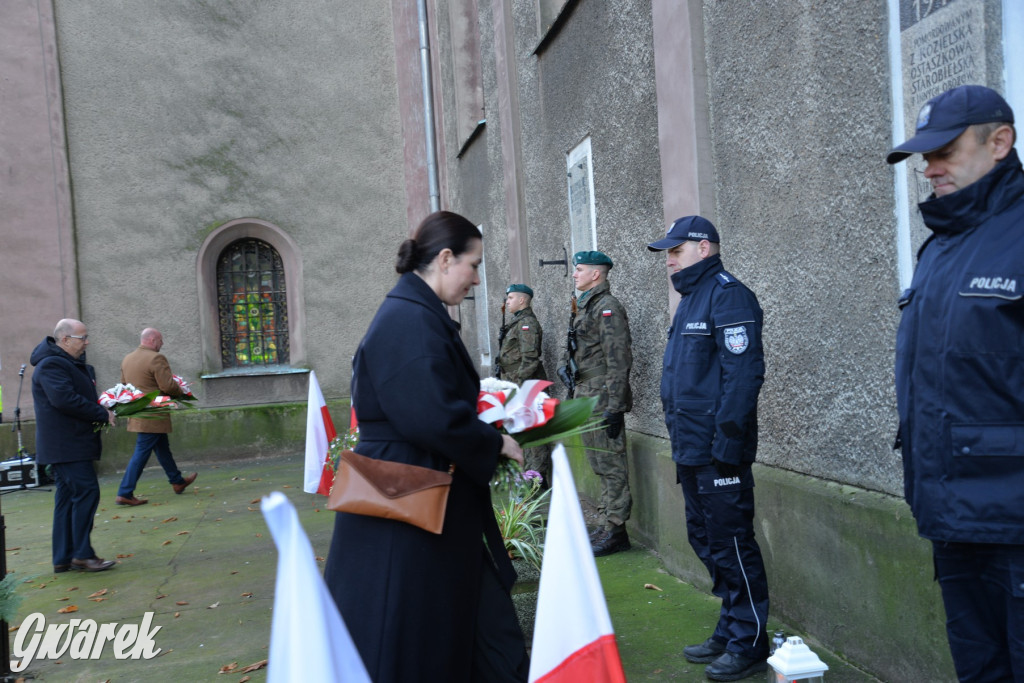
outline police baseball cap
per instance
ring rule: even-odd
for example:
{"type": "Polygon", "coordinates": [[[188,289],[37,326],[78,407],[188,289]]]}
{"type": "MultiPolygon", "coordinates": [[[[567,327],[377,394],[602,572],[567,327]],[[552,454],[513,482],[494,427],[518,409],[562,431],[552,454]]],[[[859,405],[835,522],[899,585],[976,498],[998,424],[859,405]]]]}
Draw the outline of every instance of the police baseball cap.
{"type": "Polygon", "coordinates": [[[676,219],[672,224],[663,239],[648,244],[648,250],[653,251],[659,251],[671,249],[687,241],[699,241],[706,240],[713,243],[720,243],[720,239],[716,229],[711,222],[700,216],[687,216],[676,219]]]}
{"type": "Polygon", "coordinates": [[[613,262],[607,255],[599,251],[581,251],[574,254],[573,259],[573,265],[604,265],[610,268],[613,267],[613,262]]]}
{"type": "Polygon", "coordinates": [[[895,164],[915,153],[928,153],[942,148],[960,136],[970,125],[997,122],[1014,123],[1013,113],[1007,102],[995,91],[985,86],[965,85],[944,92],[925,103],[921,109],[917,118],[915,135],[904,143],[891,149],[886,158],[887,163],[895,164]]]}
{"type": "Polygon", "coordinates": [[[507,287],[506,294],[517,292],[525,294],[532,298],[534,294],[532,289],[528,286],[524,284],[512,284],[507,287]]]}

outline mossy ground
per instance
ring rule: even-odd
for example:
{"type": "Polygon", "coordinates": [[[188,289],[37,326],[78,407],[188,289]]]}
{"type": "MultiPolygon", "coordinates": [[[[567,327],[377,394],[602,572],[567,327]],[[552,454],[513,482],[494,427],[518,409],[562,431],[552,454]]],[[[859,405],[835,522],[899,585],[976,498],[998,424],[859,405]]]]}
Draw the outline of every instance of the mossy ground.
{"type": "MultiPolygon", "coordinates": [[[[42,681],[241,681],[246,674],[255,683],[266,680],[265,668],[249,673],[219,674],[221,668],[237,662],[239,668],[266,659],[270,632],[277,553],[259,510],[259,498],[276,489],[291,498],[317,555],[325,556],[332,528],[332,514],[322,510],[323,498],[301,492],[302,454],[257,462],[179,463],[183,470],[199,470],[199,479],[182,495],[174,496],[158,466],[147,468],[135,495],[150,499],[150,505],[128,508],[113,505],[120,474],[101,475],[102,498],[92,538],[98,555],[111,559],[121,555],[116,569],[94,574],[71,572],[53,575],[50,554],[52,493],[36,489],[4,495],[0,501],[6,524],[7,568],[30,581],[18,588],[24,598],[17,623],[33,612],[42,612],[49,623],[67,623],[72,617],[105,622],[140,623],[146,611],[155,612],[153,624],[163,627],[154,639],[163,652],[153,660],[115,660],[109,649],[100,660],[35,661],[27,673],[42,681]],[[72,614],[59,614],[58,610],[73,603],[79,610],[72,614]],[[88,597],[105,589],[101,602],[88,597]]],[[[717,600],[667,574],[657,556],[635,545],[633,550],[597,560],[628,680],[702,681],[704,667],[687,663],[681,653],[683,645],[706,639],[718,617],[717,600]],[[657,585],[661,591],[645,588],[645,584],[657,585]]],[[[825,679],[832,682],[874,680],[823,650],[809,634],[800,634],[831,667],[825,679]]]]}

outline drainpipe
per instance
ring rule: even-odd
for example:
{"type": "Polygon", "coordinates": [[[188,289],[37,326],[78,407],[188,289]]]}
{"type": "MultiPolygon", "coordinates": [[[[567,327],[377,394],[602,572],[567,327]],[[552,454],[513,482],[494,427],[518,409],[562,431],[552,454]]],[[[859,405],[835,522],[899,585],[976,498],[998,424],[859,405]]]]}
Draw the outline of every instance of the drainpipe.
{"type": "Polygon", "coordinates": [[[440,205],[438,178],[438,170],[435,143],[435,131],[431,71],[427,19],[427,13],[426,0],[418,0],[419,36],[420,57],[422,84],[427,165],[431,212],[439,211],[440,205]]]}

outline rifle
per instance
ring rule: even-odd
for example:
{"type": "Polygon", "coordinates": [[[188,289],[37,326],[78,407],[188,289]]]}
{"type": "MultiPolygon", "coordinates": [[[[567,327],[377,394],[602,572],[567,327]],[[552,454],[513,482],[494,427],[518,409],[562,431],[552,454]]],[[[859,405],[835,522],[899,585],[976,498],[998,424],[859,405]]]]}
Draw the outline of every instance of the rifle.
{"type": "Polygon", "coordinates": [[[576,381],[578,377],[578,365],[574,357],[578,347],[574,322],[577,312],[576,297],[571,298],[571,310],[569,320],[567,336],[567,352],[568,360],[565,366],[558,368],[556,373],[567,389],[567,398],[572,400],[576,386],[576,381]]]}
{"type": "Polygon", "coordinates": [[[506,304],[503,302],[501,306],[502,318],[502,323],[499,330],[498,341],[498,351],[497,360],[495,364],[495,377],[500,380],[501,377],[502,369],[500,364],[501,350],[505,338],[508,332],[508,326],[506,323],[506,304]]]}

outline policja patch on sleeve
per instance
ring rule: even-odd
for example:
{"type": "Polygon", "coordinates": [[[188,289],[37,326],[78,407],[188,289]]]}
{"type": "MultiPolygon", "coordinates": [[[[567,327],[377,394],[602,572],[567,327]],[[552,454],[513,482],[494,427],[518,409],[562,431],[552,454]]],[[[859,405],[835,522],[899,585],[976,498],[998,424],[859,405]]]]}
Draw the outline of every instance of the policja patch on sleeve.
{"type": "Polygon", "coordinates": [[[731,353],[738,355],[744,353],[749,346],[749,338],[747,332],[746,326],[724,328],[724,338],[726,346],[731,353]]]}

